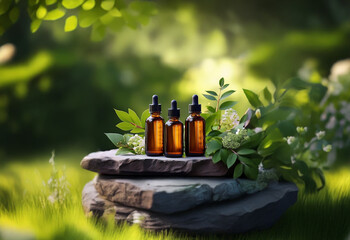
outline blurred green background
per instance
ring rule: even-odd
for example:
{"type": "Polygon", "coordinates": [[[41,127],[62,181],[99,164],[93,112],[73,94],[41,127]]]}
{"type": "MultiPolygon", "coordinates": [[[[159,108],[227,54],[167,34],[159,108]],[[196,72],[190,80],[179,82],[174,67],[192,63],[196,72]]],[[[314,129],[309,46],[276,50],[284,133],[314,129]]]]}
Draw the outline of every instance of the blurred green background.
{"type": "MultiPolygon", "coordinates": [[[[316,83],[329,76],[332,65],[337,61],[349,57],[350,47],[350,2],[338,0],[312,1],[297,0],[284,2],[247,0],[229,1],[203,1],[155,1],[159,14],[151,17],[148,24],[134,29],[124,26],[116,32],[108,32],[100,42],[90,41],[90,29],[80,28],[68,33],[64,32],[64,19],[43,23],[35,33],[30,32],[30,18],[25,12],[26,4],[18,4],[23,11],[14,25],[8,28],[0,38],[0,46],[10,42],[16,48],[12,59],[0,64],[0,158],[3,162],[11,156],[34,154],[40,152],[49,154],[52,149],[88,152],[114,148],[103,133],[121,131],[114,126],[119,122],[112,108],[124,110],[130,107],[139,114],[147,108],[153,94],[158,94],[165,118],[171,99],[177,99],[181,108],[181,120],[185,119],[192,94],[201,94],[205,90],[216,87],[218,79],[223,77],[236,91],[232,98],[240,102],[235,109],[242,115],[248,106],[242,92],[242,87],[259,92],[266,86],[273,90],[274,84],[302,74],[309,70],[307,77],[316,83]]],[[[207,101],[201,96],[201,102],[204,107],[207,101]]]]}
{"type": "MultiPolygon", "coordinates": [[[[240,102],[234,107],[241,117],[249,106],[241,88],[246,88],[263,95],[262,90],[267,86],[271,92],[290,78],[296,76],[312,85],[310,90],[290,91],[291,99],[300,111],[297,124],[308,127],[308,137],[312,139],[319,130],[325,130],[325,138],[333,147],[325,165],[326,188],[310,196],[301,190],[296,203],[272,229],[239,235],[196,237],[202,239],[349,239],[350,179],[349,157],[350,147],[350,1],[340,0],[313,1],[309,0],[279,1],[272,0],[200,1],[169,0],[165,1],[93,0],[0,0],[0,239],[97,239],[193,239],[194,236],[176,236],[171,233],[164,236],[141,231],[137,226],[130,227],[98,224],[84,215],[81,205],[82,187],[96,175],[80,168],[79,161],[89,152],[115,148],[103,133],[121,131],[114,126],[119,122],[113,108],[126,111],[129,107],[140,114],[147,108],[153,94],[159,95],[165,119],[172,99],[178,100],[181,111],[181,121],[185,120],[192,94],[198,94],[204,110],[208,102],[201,94],[206,90],[217,90],[218,80],[222,77],[237,91],[229,99],[240,102]],[[60,190],[65,194],[61,203],[49,200],[60,190]],[[52,150],[57,155],[48,162],[52,150]],[[65,11],[64,15],[59,11],[50,15],[57,8],[65,11]],[[96,7],[88,6],[92,1],[96,7]],[[17,237],[24,232],[24,238],[17,237]]],[[[323,165],[323,158],[310,164],[323,165]]]]}

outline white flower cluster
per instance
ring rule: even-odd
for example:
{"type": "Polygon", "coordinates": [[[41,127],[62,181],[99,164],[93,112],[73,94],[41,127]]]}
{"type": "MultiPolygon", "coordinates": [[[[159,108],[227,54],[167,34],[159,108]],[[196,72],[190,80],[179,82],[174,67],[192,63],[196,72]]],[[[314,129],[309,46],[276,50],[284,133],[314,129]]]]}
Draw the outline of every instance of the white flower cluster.
{"type": "Polygon", "coordinates": [[[239,125],[239,122],[240,118],[236,111],[234,109],[230,108],[228,110],[227,108],[223,114],[222,113],[221,123],[221,127],[227,130],[230,130],[239,125]]]}
{"type": "Polygon", "coordinates": [[[293,136],[289,136],[283,139],[286,141],[287,141],[288,145],[294,144],[292,143],[294,142],[296,138],[293,136]]]}
{"type": "Polygon", "coordinates": [[[128,140],[128,144],[131,148],[132,147],[136,154],[141,154],[139,155],[145,154],[145,138],[140,136],[137,134],[133,135],[135,136],[130,137],[129,142],[128,140]]]}
{"type": "Polygon", "coordinates": [[[69,183],[64,173],[64,172],[65,171],[61,172],[56,169],[54,158],[55,157],[54,152],[52,152],[52,156],[49,161],[49,162],[52,166],[52,171],[51,176],[47,183],[47,187],[48,186],[50,190],[50,194],[48,197],[49,202],[53,203],[57,203],[61,205],[65,203],[67,199],[69,192],[69,183]]]}

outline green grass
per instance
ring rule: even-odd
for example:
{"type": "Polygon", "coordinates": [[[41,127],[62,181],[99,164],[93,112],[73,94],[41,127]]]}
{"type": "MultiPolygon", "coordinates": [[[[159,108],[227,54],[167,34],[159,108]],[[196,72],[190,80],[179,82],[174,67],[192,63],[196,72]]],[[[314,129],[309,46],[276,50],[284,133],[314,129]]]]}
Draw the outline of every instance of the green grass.
{"type": "Polygon", "coordinates": [[[66,175],[70,185],[70,192],[66,205],[51,204],[47,199],[49,191],[43,184],[50,178],[51,165],[41,157],[32,158],[27,161],[13,161],[2,165],[0,172],[0,236],[10,239],[17,237],[33,237],[39,239],[112,239],[124,240],[137,239],[333,239],[350,239],[350,167],[344,167],[326,173],[327,187],[318,193],[310,195],[300,193],[298,202],[286,212],[280,220],[271,229],[237,235],[223,235],[197,236],[181,234],[172,232],[155,233],[144,231],[137,226],[126,226],[115,227],[112,223],[97,222],[93,219],[89,219],[84,215],[81,204],[81,193],[83,186],[96,175],[80,168],[79,164],[82,154],[69,154],[65,156],[57,156],[56,161],[59,169],[66,165],[66,175]]]}

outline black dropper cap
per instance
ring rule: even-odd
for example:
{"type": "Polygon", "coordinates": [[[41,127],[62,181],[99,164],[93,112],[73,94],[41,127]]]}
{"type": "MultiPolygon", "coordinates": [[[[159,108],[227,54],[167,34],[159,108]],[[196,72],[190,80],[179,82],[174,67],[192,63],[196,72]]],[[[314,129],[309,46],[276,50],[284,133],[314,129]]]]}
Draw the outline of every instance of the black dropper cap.
{"type": "Polygon", "coordinates": [[[189,113],[197,112],[201,112],[201,104],[198,104],[198,97],[197,95],[193,95],[192,98],[192,104],[189,104],[189,113]]]}
{"type": "Polygon", "coordinates": [[[149,112],[152,113],[157,112],[161,112],[161,104],[158,104],[158,97],[157,95],[153,95],[152,100],[152,104],[149,104],[149,112]]]}
{"type": "Polygon", "coordinates": [[[171,103],[171,108],[168,109],[168,117],[180,117],[180,110],[181,109],[177,108],[177,102],[176,100],[172,100],[171,103]]]}

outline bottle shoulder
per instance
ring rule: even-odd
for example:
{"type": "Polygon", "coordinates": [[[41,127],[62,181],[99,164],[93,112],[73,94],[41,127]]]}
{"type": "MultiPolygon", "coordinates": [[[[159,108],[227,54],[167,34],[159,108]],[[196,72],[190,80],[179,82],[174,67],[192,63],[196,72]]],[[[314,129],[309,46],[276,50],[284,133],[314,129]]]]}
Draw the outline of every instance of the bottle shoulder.
{"type": "Polygon", "coordinates": [[[160,121],[164,121],[164,120],[161,116],[157,117],[155,117],[149,116],[146,120],[146,122],[151,122],[160,121]]]}
{"type": "Polygon", "coordinates": [[[198,115],[194,116],[190,115],[186,118],[186,122],[202,121],[204,122],[205,120],[202,116],[198,115]]]}
{"type": "Polygon", "coordinates": [[[167,126],[184,125],[183,124],[180,120],[175,121],[169,120],[164,124],[167,126]]]}

